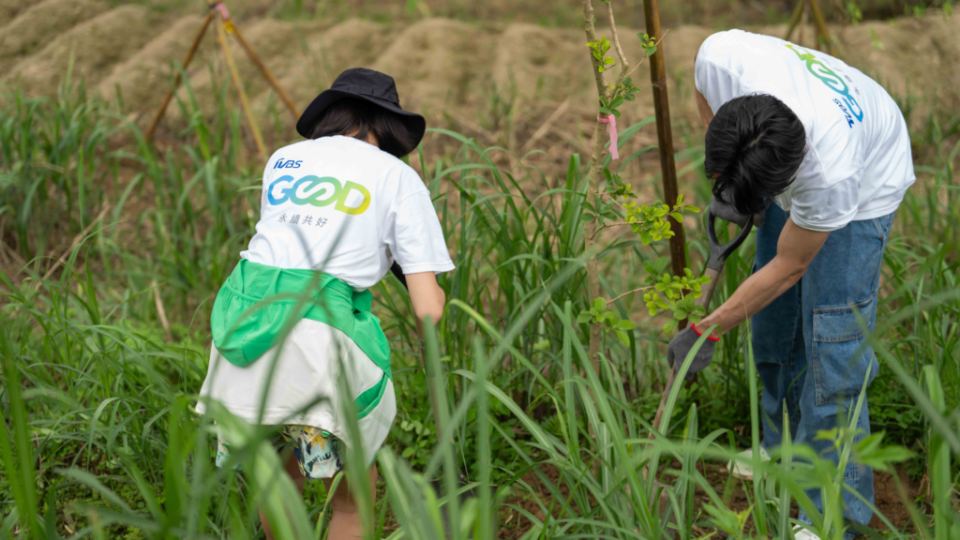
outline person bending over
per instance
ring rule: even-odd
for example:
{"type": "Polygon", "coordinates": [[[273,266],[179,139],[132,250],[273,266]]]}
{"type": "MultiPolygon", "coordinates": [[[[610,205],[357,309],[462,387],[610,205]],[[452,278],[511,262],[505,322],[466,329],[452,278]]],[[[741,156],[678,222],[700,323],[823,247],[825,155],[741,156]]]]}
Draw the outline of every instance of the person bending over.
{"type": "MultiPolygon", "coordinates": [[[[696,355],[690,372],[702,370],[712,361],[715,340],[750,317],[755,364],[764,386],[761,401],[763,416],[762,459],[781,444],[785,406],[794,439],[837,463],[838,456],[830,441],[814,439],[819,431],[835,429],[850,419],[862,385],[875,377],[879,366],[857,317],[862,317],[869,332],[874,328],[883,255],[898,206],[915,180],[907,125],[896,103],[878,83],[836,58],[775,38],[734,30],[713,34],[701,45],[695,61],[696,104],[707,127],[705,170],[714,183],[712,209],[722,218],[744,224],[747,216],[765,211],[764,223],[757,230],[754,271],[720,307],[696,324],[679,333],[669,344],[668,355],[675,364],[684,360],[702,331],[716,327],[696,355]]],[[[863,464],[847,463],[844,481],[870,503],[874,500],[873,471],[863,464]]],[[[854,494],[843,492],[844,519],[866,525],[873,511],[854,494]]],[[[858,440],[871,433],[867,405],[857,418],[858,440]]],[[[752,470],[742,462],[731,464],[735,476],[752,478],[752,470]]],[[[818,510],[824,509],[819,490],[808,491],[818,510]]],[[[796,538],[819,538],[814,531],[801,527],[796,538]]],[[[810,517],[801,511],[799,521],[810,525],[810,517]]],[[[857,535],[848,528],[847,539],[857,535]]],[[[742,454],[750,461],[751,451],[742,454]]]]}

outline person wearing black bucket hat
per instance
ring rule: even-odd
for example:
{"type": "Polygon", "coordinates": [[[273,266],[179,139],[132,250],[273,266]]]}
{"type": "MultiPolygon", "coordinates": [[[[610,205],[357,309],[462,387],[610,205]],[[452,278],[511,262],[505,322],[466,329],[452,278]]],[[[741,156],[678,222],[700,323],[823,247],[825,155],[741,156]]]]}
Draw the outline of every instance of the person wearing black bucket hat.
{"type": "Polygon", "coordinates": [[[424,136],[426,126],[424,116],[401,109],[394,79],[380,72],[364,68],[354,68],[345,71],[338,76],[331,88],[320,93],[309,105],[299,119],[296,127],[299,134],[308,139],[316,138],[314,131],[319,121],[331,106],[345,99],[364,101],[386,111],[393,113],[392,120],[401,124],[406,131],[407,137],[405,141],[388,141],[388,148],[395,151],[390,151],[381,144],[381,148],[398,157],[402,157],[415,149],[424,136]],[[397,150],[406,150],[398,155],[397,150]]]}
{"type": "MultiPolygon", "coordinates": [[[[301,491],[306,479],[321,479],[328,483],[348,459],[363,460],[368,469],[372,495],[377,475],[373,457],[384,442],[397,412],[390,366],[390,345],[371,310],[371,288],[393,267],[401,266],[418,324],[429,317],[436,324],[444,312],[445,297],[435,275],[454,269],[430,193],[416,172],[400,159],[417,148],[425,132],[424,117],[401,108],[394,80],[386,74],[359,68],[345,71],[309,105],[297,123],[297,132],[307,139],[275,151],[264,169],[261,216],[247,250],[215,299],[211,321],[213,348],[197,411],[204,414],[210,401],[217,401],[238,418],[275,428],[277,450],[293,447],[293,454],[285,454],[286,470],[301,491]],[[351,435],[342,404],[353,401],[360,438],[351,435]],[[338,379],[344,372],[347,376],[346,396],[338,379]],[[285,328],[295,319],[292,332],[285,328]]],[[[361,537],[363,531],[350,487],[333,493],[329,538],[361,537]]],[[[218,433],[217,466],[226,464],[236,433],[225,430],[218,433]]],[[[261,514],[268,540],[274,535],[261,514]]]]}

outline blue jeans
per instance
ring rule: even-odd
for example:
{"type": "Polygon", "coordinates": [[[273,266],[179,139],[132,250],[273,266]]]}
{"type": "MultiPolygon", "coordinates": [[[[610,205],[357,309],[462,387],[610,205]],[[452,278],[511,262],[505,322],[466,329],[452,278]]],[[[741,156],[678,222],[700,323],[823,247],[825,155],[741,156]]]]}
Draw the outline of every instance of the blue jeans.
{"type": "MultiPolygon", "coordinates": [[[[830,441],[814,440],[817,432],[848,424],[868,371],[871,383],[878,370],[878,364],[871,347],[861,348],[866,338],[856,317],[859,312],[872,332],[875,322],[878,288],[884,250],[894,217],[892,213],[881,218],[852,222],[842,229],[832,232],[800,281],[752,318],[752,342],[756,366],[764,386],[761,402],[764,419],[763,447],[771,450],[781,444],[784,403],[787,408],[793,440],[811,447],[823,457],[838,462],[838,455],[830,441]]],[[[789,215],[774,204],[767,210],[764,225],[757,229],[757,245],[754,272],[771,261],[776,254],[778,239],[789,215]]],[[[847,463],[843,480],[870,502],[874,501],[873,470],[861,464],[847,463]]],[[[873,512],[851,493],[843,492],[844,519],[867,525],[873,512]]],[[[868,407],[865,402],[856,426],[866,434],[870,432],[868,407]]],[[[818,509],[823,510],[820,490],[810,490],[808,494],[818,509]]],[[[801,512],[800,520],[809,523],[810,519],[801,512]]]]}

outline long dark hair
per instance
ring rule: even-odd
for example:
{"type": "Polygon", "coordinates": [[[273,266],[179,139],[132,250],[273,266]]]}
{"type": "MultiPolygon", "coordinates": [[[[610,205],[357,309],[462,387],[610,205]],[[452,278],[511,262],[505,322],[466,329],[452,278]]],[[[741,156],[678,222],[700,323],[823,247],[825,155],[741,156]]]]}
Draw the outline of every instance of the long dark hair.
{"type": "Polygon", "coordinates": [[[399,158],[411,153],[416,147],[416,142],[400,119],[393,113],[359,99],[344,98],[329,106],[314,128],[311,136],[312,140],[328,136],[342,135],[347,136],[356,129],[358,131],[352,137],[364,141],[371,132],[376,138],[380,149],[399,158]]]}
{"type": "Polygon", "coordinates": [[[785,104],[775,97],[767,95],[749,95],[735,98],[722,105],[709,125],[705,139],[705,170],[709,177],[715,179],[713,191],[717,200],[733,205],[741,215],[750,215],[762,210],[765,199],[774,197],[785,191],[794,180],[805,155],[806,139],[804,126],[795,113],[785,104]]]}

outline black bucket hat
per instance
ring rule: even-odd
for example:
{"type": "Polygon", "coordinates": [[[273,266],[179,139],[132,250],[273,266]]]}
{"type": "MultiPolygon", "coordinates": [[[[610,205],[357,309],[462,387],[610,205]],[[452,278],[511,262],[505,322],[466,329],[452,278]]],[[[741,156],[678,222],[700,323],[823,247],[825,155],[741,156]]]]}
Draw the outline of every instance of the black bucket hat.
{"type": "Polygon", "coordinates": [[[309,139],[315,126],[329,106],[344,98],[354,98],[363,100],[396,114],[400,120],[406,127],[418,145],[424,135],[426,127],[424,117],[418,114],[403,110],[400,106],[394,79],[386,74],[373,70],[362,68],[351,68],[340,74],[329,89],[322,92],[311,102],[299,119],[296,126],[298,134],[309,139]]]}

